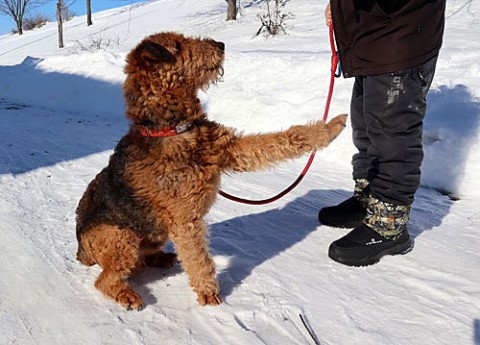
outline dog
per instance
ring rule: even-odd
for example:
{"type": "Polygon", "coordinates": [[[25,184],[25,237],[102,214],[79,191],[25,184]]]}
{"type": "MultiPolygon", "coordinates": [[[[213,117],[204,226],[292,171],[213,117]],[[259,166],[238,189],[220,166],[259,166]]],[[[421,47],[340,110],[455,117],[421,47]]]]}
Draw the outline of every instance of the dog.
{"type": "Polygon", "coordinates": [[[130,121],[129,131],[117,144],[107,166],[90,183],[80,201],[76,213],[78,247],[77,260],[88,266],[97,264],[103,269],[94,285],[105,295],[128,309],[143,309],[142,297],[128,285],[127,279],[146,266],[170,268],[177,260],[176,254],[163,252],[165,242],[170,239],[201,305],[217,305],[222,303],[214,263],[208,251],[207,230],[204,217],[216,199],[222,172],[245,172],[268,168],[279,162],[297,157],[316,149],[326,147],[345,127],[346,115],[339,115],[327,124],[320,121],[304,125],[295,125],[286,130],[273,133],[244,135],[206,118],[196,93],[215,82],[223,75],[224,43],[209,39],[186,37],[179,33],[167,32],[147,36],[127,55],[123,91],[127,117],[130,121]]]}

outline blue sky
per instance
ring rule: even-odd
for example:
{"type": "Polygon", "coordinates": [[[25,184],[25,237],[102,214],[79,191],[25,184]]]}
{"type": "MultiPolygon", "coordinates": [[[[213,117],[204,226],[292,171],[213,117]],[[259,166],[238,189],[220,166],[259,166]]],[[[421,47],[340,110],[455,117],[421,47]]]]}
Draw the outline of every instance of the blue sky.
{"type": "MultiPolygon", "coordinates": [[[[107,9],[124,6],[131,4],[146,1],[144,0],[91,0],[92,12],[96,12],[107,9]]],[[[30,14],[40,13],[49,17],[52,21],[56,21],[55,16],[57,0],[50,0],[44,5],[36,8],[30,11],[30,14]]],[[[0,14],[0,34],[10,33],[13,28],[17,28],[15,22],[9,17],[3,14],[0,14]]],[[[84,15],[86,12],[86,0],[64,0],[68,4],[72,3],[70,10],[78,16],[84,15]]]]}

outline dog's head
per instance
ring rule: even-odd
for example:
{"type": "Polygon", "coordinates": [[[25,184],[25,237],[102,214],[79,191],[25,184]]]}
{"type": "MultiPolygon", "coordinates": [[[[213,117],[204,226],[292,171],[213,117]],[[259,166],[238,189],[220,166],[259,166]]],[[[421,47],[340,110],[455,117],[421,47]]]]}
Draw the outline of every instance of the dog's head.
{"type": "Polygon", "coordinates": [[[156,124],[174,125],[184,121],[190,121],[200,116],[199,112],[200,105],[196,96],[199,89],[205,89],[208,85],[217,81],[223,74],[224,44],[210,39],[189,38],[179,34],[170,32],[152,35],[147,37],[136,46],[128,55],[125,70],[127,77],[123,87],[125,100],[127,108],[127,117],[136,122],[150,121],[156,124]]]}

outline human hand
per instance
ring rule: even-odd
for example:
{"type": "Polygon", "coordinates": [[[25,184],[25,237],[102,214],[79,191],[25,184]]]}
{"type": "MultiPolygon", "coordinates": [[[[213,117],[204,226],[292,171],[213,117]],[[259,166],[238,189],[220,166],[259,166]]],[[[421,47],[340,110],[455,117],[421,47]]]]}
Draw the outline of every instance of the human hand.
{"type": "Polygon", "coordinates": [[[329,26],[332,24],[332,17],[331,12],[330,3],[326,6],[325,15],[326,25],[329,26]]]}

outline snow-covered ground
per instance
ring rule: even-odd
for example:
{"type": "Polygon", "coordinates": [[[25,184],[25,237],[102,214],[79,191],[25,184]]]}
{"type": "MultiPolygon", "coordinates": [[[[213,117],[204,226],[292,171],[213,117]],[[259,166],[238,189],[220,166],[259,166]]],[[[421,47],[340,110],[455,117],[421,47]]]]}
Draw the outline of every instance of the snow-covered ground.
{"type": "MultiPolygon", "coordinates": [[[[328,34],[322,17],[326,1],[296,0],[285,8],[296,15],[290,35],[272,38],[254,37],[260,23],[255,16],[266,11],[260,1],[242,1],[241,17],[236,21],[225,21],[226,2],[215,0],[156,0],[94,14],[94,25],[86,28],[84,16],[65,23],[65,49],[57,49],[56,22],[20,36],[5,35],[0,38],[0,344],[314,344],[298,315],[306,318],[321,344],[480,344],[480,91],[480,3],[466,0],[449,0],[444,45],[438,63],[437,72],[429,97],[429,108],[425,123],[425,152],[422,186],[417,193],[409,228],[416,245],[409,255],[384,258],[379,264],[364,268],[351,268],[334,263],[327,256],[328,245],[347,232],[319,225],[316,218],[319,208],[336,203],[351,195],[350,156],[354,153],[349,126],[329,148],[318,153],[311,171],[297,189],[273,204],[258,206],[240,205],[219,197],[207,218],[211,233],[211,249],[218,271],[224,304],[217,307],[200,307],[179,265],[170,270],[148,269],[131,282],[148,304],[142,312],[128,312],[101,296],[92,286],[100,268],[83,266],[75,260],[76,244],[74,210],[88,183],[106,164],[114,146],[127,129],[121,94],[125,54],[144,36],[160,31],[178,31],[188,35],[210,36],[227,44],[224,81],[200,95],[210,118],[250,133],[276,130],[321,117],[328,87],[330,58],[328,34]],[[87,49],[94,43],[103,47],[99,50],[87,49]]],[[[306,157],[265,172],[225,176],[222,186],[225,191],[245,197],[265,199],[287,186],[303,168],[306,157]]],[[[348,112],[352,80],[337,79],[330,114],[348,112]]]]}

